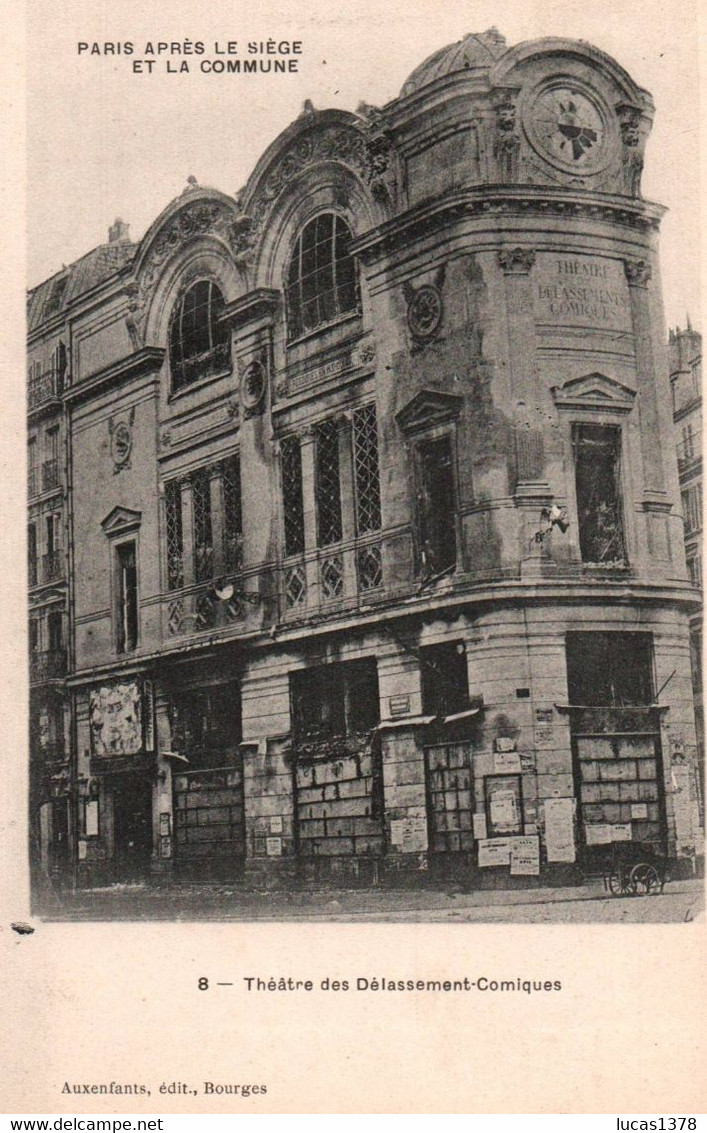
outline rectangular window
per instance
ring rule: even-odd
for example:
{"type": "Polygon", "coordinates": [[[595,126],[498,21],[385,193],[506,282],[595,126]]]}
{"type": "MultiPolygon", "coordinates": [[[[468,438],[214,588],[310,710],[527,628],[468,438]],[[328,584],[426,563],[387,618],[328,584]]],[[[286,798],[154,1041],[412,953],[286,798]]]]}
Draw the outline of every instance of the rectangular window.
{"type": "Polygon", "coordinates": [[[484,777],[484,788],[487,830],[488,837],[505,837],[523,834],[523,813],[521,775],[493,775],[484,777]]]}
{"type": "Polygon", "coordinates": [[[182,491],[180,482],[176,480],[165,483],[165,514],[166,536],[167,566],[167,585],[169,590],[180,589],[184,584],[183,566],[183,530],[182,507],[182,491]]]}
{"type": "Polygon", "coordinates": [[[192,769],[199,769],[223,767],[235,762],[239,755],[239,745],[242,737],[241,726],[241,700],[239,684],[235,683],[185,690],[175,694],[171,708],[172,743],[175,750],[187,758],[192,769]]]}
{"type": "Polygon", "coordinates": [[[433,576],[452,568],[456,563],[456,504],[451,437],[445,436],[437,439],[423,442],[418,446],[418,513],[421,564],[423,576],[433,576]]]}
{"type": "Polygon", "coordinates": [[[381,509],[378,441],[376,410],[375,403],[355,409],[353,416],[353,451],[356,498],[356,528],[358,535],[379,530],[381,526],[381,509]]]}
{"type": "Polygon", "coordinates": [[[337,421],[333,418],[319,424],[316,431],[315,457],[316,461],[316,493],[318,546],[323,547],[339,542],[343,535],[340,478],[339,441],[337,421]]]}
{"type": "Polygon", "coordinates": [[[192,488],[194,531],[194,580],[198,582],[210,579],[213,574],[213,539],[211,509],[211,478],[209,469],[201,469],[192,475],[192,488]]]}
{"type": "Polygon", "coordinates": [[[370,731],[379,721],[379,698],[376,659],[369,658],[358,661],[339,663],[302,670],[291,674],[290,682],[294,732],[299,740],[319,740],[338,735],[353,735],[370,731]]]}
{"type": "Polygon", "coordinates": [[[29,650],[32,655],[39,651],[39,620],[36,618],[30,618],[29,623],[29,650]]]}
{"type": "Polygon", "coordinates": [[[420,650],[421,682],[423,714],[439,716],[446,716],[466,710],[469,706],[468,667],[464,642],[458,641],[423,647],[420,650]]]}
{"type": "Polygon", "coordinates": [[[49,652],[54,654],[59,653],[63,650],[63,617],[61,613],[57,612],[51,612],[48,616],[47,621],[48,643],[49,652]]]}
{"type": "Polygon", "coordinates": [[[299,438],[291,436],[283,439],[281,446],[281,460],[285,550],[285,556],[303,553],[305,548],[304,514],[303,503],[301,446],[299,438]]]}
{"type": "Polygon", "coordinates": [[[702,490],[700,484],[694,484],[681,492],[684,526],[686,534],[692,534],[701,530],[702,524],[702,490]]]}
{"type": "Polygon", "coordinates": [[[574,425],[573,441],[580,547],[582,562],[611,565],[625,565],[625,548],[620,496],[620,431],[616,426],[574,425]]]}
{"type": "Polygon", "coordinates": [[[137,588],[136,547],[135,541],[116,546],[115,554],[116,558],[116,644],[118,653],[130,652],[136,648],[138,639],[138,611],[137,588]]]}
{"type": "Polygon", "coordinates": [[[31,497],[39,491],[39,485],[37,475],[37,440],[35,436],[28,440],[27,458],[28,464],[28,493],[31,497]]]}
{"type": "Polygon", "coordinates": [[[243,561],[243,530],[242,515],[240,459],[238,455],[234,455],[221,462],[221,472],[223,492],[224,522],[224,566],[227,571],[236,571],[242,569],[243,561]]]}
{"type": "Polygon", "coordinates": [[[566,639],[569,703],[577,706],[616,707],[645,706],[653,703],[652,654],[652,634],[637,632],[568,632],[566,639]]]}
{"type": "Polygon", "coordinates": [[[37,569],[38,552],[37,543],[37,529],[35,524],[28,525],[28,578],[30,587],[36,585],[38,580],[37,569]]]}
{"type": "Polygon", "coordinates": [[[701,587],[702,583],[701,566],[701,558],[700,554],[695,554],[692,556],[687,558],[687,567],[690,578],[693,584],[698,587],[701,587]]]}

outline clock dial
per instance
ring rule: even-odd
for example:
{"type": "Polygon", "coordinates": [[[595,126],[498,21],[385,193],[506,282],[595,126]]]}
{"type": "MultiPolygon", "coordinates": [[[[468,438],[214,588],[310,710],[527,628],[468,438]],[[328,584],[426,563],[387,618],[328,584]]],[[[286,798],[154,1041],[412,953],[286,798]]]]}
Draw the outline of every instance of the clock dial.
{"type": "Polygon", "coordinates": [[[590,172],[600,168],[604,160],[606,127],[602,113],[598,105],[582,91],[570,84],[561,84],[547,89],[538,96],[532,109],[529,124],[529,133],[533,144],[544,157],[566,169],[590,172]]]}

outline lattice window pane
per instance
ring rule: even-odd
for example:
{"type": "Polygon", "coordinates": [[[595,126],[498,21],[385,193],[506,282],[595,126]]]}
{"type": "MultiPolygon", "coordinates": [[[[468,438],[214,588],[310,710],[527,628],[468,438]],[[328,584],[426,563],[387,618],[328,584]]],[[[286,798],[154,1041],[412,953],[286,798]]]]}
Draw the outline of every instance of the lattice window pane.
{"type": "Polygon", "coordinates": [[[206,629],[212,628],[216,622],[216,611],[215,600],[209,591],[204,591],[196,596],[195,603],[195,614],[194,627],[197,632],[206,629]]]}
{"type": "Polygon", "coordinates": [[[167,586],[170,591],[183,587],[183,535],[182,512],[182,493],[179,481],[173,480],[165,484],[166,547],[167,557],[167,586]]]}
{"type": "Polygon", "coordinates": [[[192,475],[193,516],[194,520],[194,577],[197,582],[212,578],[213,572],[213,539],[211,513],[210,473],[208,469],[202,469],[192,475]]]}
{"type": "Polygon", "coordinates": [[[373,403],[355,410],[353,417],[353,446],[356,492],[356,514],[357,530],[360,534],[379,530],[381,526],[381,510],[378,441],[376,407],[373,403]]]}
{"type": "Polygon", "coordinates": [[[282,482],[284,520],[285,550],[286,556],[302,553],[305,547],[304,518],[302,486],[302,469],[300,440],[296,437],[288,437],[282,440],[281,451],[282,482]]]}
{"type": "Polygon", "coordinates": [[[168,604],[167,613],[167,627],[170,635],[176,635],[183,632],[183,623],[184,607],[181,599],[175,599],[168,604]]]}
{"type": "Polygon", "coordinates": [[[330,600],[339,597],[343,594],[343,561],[341,556],[334,556],[322,561],[320,570],[321,576],[322,595],[325,600],[330,600]]]}
{"type": "Polygon", "coordinates": [[[306,596],[306,579],[304,566],[298,565],[287,570],[285,574],[285,597],[287,609],[291,609],[304,604],[306,596]]]}
{"type": "Polygon", "coordinates": [[[243,541],[241,487],[240,460],[237,454],[221,462],[221,471],[223,490],[224,522],[224,558],[226,570],[240,570],[242,566],[242,547],[243,541]]]}
{"type": "Polygon", "coordinates": [[[316,487],[318,546],[326,546],[340,541],[342,537],[342,518],[340,484],[340,470],[338,428],[335,419],[330,419],[318,425],[316,439],[316,487]]]}
{"type": "Polygon", "coordinates": [[[377,544],[359,549],[357,556],[359,587],[362,591],[374,589],[382,585],[383,578],[381,548],[377,544]]]}

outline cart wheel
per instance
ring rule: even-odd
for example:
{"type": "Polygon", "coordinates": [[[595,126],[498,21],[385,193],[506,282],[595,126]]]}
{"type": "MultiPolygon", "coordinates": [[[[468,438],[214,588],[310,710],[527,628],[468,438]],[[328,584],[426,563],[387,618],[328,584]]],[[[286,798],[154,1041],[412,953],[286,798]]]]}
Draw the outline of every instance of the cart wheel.
{"type": "Polygon", "coordinates": [[[627,878],[622,872],[617,872],[608,875],[607,880],[608,888],[612,895],[617,896],[627,893],[628,889],[627,878]]]}
{"type": "Polygon", "coordinates": [[[633,891],[639,895],[654,895],[662,892],[663,885],[659,873],[655,867],[646,863],[639,863],[631,869],[630,880],[630,885],[633,891]]]}

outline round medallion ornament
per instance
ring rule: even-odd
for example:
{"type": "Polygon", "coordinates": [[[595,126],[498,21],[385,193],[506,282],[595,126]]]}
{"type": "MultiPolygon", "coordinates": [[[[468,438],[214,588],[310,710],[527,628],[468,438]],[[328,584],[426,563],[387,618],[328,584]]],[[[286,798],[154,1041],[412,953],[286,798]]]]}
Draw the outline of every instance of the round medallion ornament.
{"type": "Polygon", "coordinates": [[[119,422],[114,427],[111,437],[111,454],[116,467],[120,467],[126,464],[129,459],[131,453],[133,440],[132,435],[132,430],[129,424],[125,422],[119,422]]]}
{"type": "Polygon", "coordinates": [[[242,401],[246,410],[255,410],[264,399],[266,386],[266,374],[264,365],[259,361],[255,360],[248,365],[243,373],[242,386],[242,401]]]}
{"type": "Polygon", "coordinates": [[[596,172],[603,167],[607,159],[607,125],[605,116],[600,104],[577,84],[568,80],[556,82],[540,91],[529,108],[525,122],[526,132],[531,143],[539,154],[554,165],[564,170],[582,174],[596,172]]]}
{"type": "Polygon", "coordinates": [[[427,284],[416,289],[409,302],[407,312],[408,325],[413,336],[418,339],[424,339],[432,337],[438,330],[441,324],[443,313],[443,306],[441,294],[435,286],[427,284]]]}

